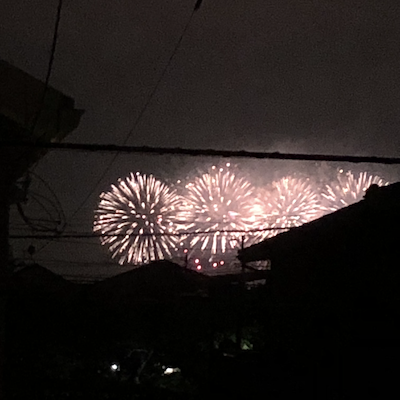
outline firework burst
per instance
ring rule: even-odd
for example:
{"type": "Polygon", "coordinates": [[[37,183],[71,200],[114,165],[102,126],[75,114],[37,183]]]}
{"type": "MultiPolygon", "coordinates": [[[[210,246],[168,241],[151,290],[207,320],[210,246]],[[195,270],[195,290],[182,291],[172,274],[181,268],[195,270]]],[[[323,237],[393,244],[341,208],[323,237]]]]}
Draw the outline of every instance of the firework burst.
{"type": "Polygon", "coordinates": [[[296,227],[319,217],[322,212],[318,192],[309,178],[305,179],[289,177],[285,177],[277,181],[274,181],[269,189],[265,189],[261,190],[260,199],[263,205],[262,217],[263,221],[259,228],[269,228],[260,235],[264,238],[273,236],[280,232],[282,228],[296,227]]]}
{"type": "Polygon", "coordinates": [[[372,184],[376,184],[379,186],[384,186],[390,184],[388,182],[378,176],[372,175],[366,172],[362,172],[355,176],[351,171],[345,173],[343,170],[339,170],[336,181],[326,186],[321,195],[322,195],[324,210],[328,212],[332,212],[359,201],[363,199],[366,191],[372,184]]]}
{"type": "Polygon", "coordinates": [[[112,185],[110,191],[101,193],[98,208],[95,215],[93,231],[101,234],[100,239],[102,244],[107,246],[112,255],[121,265],[126,263],[137,264],[159,259],[170,258],[178,242],[178,237],[173,235],[174,231],[180,228],[183,216],[182,207],[183,203],[181,198],[165,184],[158,180],[152,175],[142,175],[136,172],[125,179],[119,179],[117,185],[112,185]]]}
{"type": "Polygon", "coordinates": [[[189,229],[198,234],[188,237],[191,248],[210,251],[211,254],[222,253],[237,246],[237,240],[242,234],[238,232],[225,232],[229,231],[246,231],[252,229],[255,220],[254,207],[256,196],[250,184],[245,178],[237,176],[229,167],[229,163],[223,168],[212,167],[209,172],[202,175],[186,185],[185,199],[188,212],[189,229]],[[202,231],[205,235],[199,235],[202,231]]]}

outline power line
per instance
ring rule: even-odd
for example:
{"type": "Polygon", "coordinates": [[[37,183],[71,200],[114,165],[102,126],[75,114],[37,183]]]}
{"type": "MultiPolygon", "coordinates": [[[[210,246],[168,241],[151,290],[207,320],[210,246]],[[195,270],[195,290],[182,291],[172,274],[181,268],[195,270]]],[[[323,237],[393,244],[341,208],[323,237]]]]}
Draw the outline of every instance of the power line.
{"type": "Polygon", "coordinates": [[[94,152],[113,153],[125,153],[130,154],[135,153],[159,155],[170,155],[193,156],[235,158],[270,159],[281,160],[312,161],[346,162],[353,163],[370,163],[375,164],[400,165],[400,157],[362,156],[342,155],[320,154],[291,153],[271,152],[260,152],[241,150],[200,149],[194,149],[175,147],[130,146],[126,145],[102,144],[58,143],[41,143],[8,141],[0,143],[0,147],[19,147],[35,148],[64,151],[94,152]]]}
{"type": "MultiPolygon", "coordinates": [[[[61,13],[63,4],[63,0],[59,0],[58,3],[55,21],[53,32],[53,37],[51,46],[50,55],[47,67],[46,75],[45,79],[43,92],[36,112],[33,117],[33,121],[30,130],[31,134],[33,135],[35,131],[42,112],[44,107],[46,97],[49,87],[50,78],[52,73],[58,37],[58,33],[61,17],[61,13]]],[[[26,153],[22,153],[21,160],[29,155],[26,153]]],[[[32,166],[32,170],[37,166],[37,162],[32,166]]]]}
{"type": "Polygon", "coordinates": [[[124,234],[106,234],[91,232],[66,233],[58,235],[38,234],[21,235],[15,234],[9,234],[10,239],[41,239],[45,240],[50,239],[83,239],[101,237],[127,237],[125,236],[134,237],[161,237],[166,236],[179,237],[203,235],[228,234],[238,233],[247,234],[262,232],[266,231],[287,230],[293,229],[294,228],[282,227],[272,227],[274,228],[269,228],[246,230],[220,230],[200,231],[192,232],[188,231],[173,233],[147,233],[137,234],[133,233],[128,235],[124,234]]]}
{"type": "MultiPolygon", "coordinates": [[[[202,0],[197,0],[197,1],[181,34],[167,62],[161,72],[161,73],[147,99],[133,124],[133,125],[125,137],[123,141],[123,145],[125,145],[135,130],[142,119],[143,116],[146,112],[153,98],[157,91],[159,86],[163,79],[172,61],[178,50],[195,13],[199,9],[201,5],[202,0]]],[[[113,164],[118,156],[119,151],[116,151],[116,153],[107,165],[101,174],[99,178],[90,190],[87,195],[72,215],[71,219],[79,212],[102,181],[113,164]]]]}
{"type": "MultiPolygon", "coordinates": [[[[67,264],[73,267],[77,267],[83,265],[89,266],[110,267],[120,267],[121,265],[115,262],[109,261],[80,261],[60,259],[38,258],[34,258],[33,261],[39,263],[48,263],[67,264]]],[[[18,259],[18,261],[28,262],[32,262],[32,258],[25,258],[21,259],[18,259]]],[[[130,269],[134,268],[133,264],[132,266],[124,266],[124,268],[130,269]]]]}
{"type": "Polygon", "coordinates": [[[32,127],[31,131],[34,132],[42,111],[45,99],[49,86],[50,79],[53,68],[58,36],[58,32],[61,18],[61,13],[63,4],[63,0],[59,0],[57,9],[54,29],[49,61],[48,64],[46,76],[45,81],[45,85],[42,96],[40,106],[35,116],[32,127]]]}

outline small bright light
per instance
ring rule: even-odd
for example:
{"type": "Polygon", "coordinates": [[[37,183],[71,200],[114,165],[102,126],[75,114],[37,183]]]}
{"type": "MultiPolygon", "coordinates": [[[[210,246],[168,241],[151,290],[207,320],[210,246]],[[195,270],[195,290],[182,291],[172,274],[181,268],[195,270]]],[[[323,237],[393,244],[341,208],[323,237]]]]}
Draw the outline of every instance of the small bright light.
{"type": "Polygon", "coordinates": [[[202,266],[201,265],[197,265],[197,270],[201,270],[202,268],[202,266]]]}
{"type": "Polygon", "coordinates": [[[169,375],[173,373],[180,372],[180,369],[179,368],[167,367],[164,371],[164,375],[169,375]]]}
{"type": "Polygon", "coordinates": [[[215,262],[213,264],[214,269],[215,268],[219,265],[215,262]]]}
{"type": "Polygon", "coordinates": [[[231,164],[229,162],[225,164],[227,165],[225,166],[230,167],[231,164]]]}
{"type": "Polygon", "coordinates": [[[224,265],[224,261],[222,259],[220,262],[220,265],[224,265]]]}
{"type": "Polygon", "coordinates": [[[198,259],[199,258],[195,259],[195,263],[197,264],[201,261],[198,259]]]}
{"type": "Polygon", "coordinates": [[[110,366],[110,367],[112,371],[117,371],[119,367],[118,368],[118,364],[114,363],[110,366]]]}
{"type": "Polygon", "coordinates": [[[188,253],[188,249],[184,249],[184,252],[185,254],[188,253]]]}

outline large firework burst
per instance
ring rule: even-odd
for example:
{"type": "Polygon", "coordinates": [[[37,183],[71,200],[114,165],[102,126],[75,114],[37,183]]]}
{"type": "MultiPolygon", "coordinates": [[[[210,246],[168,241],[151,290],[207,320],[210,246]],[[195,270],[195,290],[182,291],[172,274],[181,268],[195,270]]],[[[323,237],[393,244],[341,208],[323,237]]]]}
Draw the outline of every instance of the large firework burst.
{"type": "Polygon", "coordinates": [[[262,222],[261,228],[266,228],[271,229],[262,233],[263,238],[274,236],[284,228],[288,228],[298,226],[317,218],[321,215],[321,211],[320,198],[317,191],[314,186],[313,182],[308,178],[303,179],[301,178],[285,177],[272,183],[269,189],[262,189],[260,199],[263,205],[262,222]]]}
{"type": "Polygon", "coordinates": [[[345,172],[340,170],[335,181],[329,185],[327,185],[321,195],[323,200],[324,210],[329,212],[337,210],[359,201],[364,197],[366,191],[372,184],[376,184],[379,186],[384,186],[390,184],[388,182],[378,176],[364,172],[354,175],[351,171],[345,172]]]}
{"type": "Polygon", "coordinates": [[[110,191],[101,193],[98,209],[95,213],[94,226],[93,231],[101,234],[100,239],[103,245],[108,246],[113,258],[117,259],[120,264],[130,263],[135,264],[171,257],[172,251],[176,248],[178,237],[172,234],[180,227],[182,212],[182,199],[165,184],[158,180],[154,176],[137,173],[123,179],[119,179],[117,185],[112,185],[110,191]]]}
{"type": "Polygon", "coordinates": [[[229,163],[222,168],[213,167],[206,173],[187,184],[185,198],[189,216],[189,229],[198,234],[187,237],[191,247],[209,251],[213,254],[222,253],[237,246],[237,240],[243,233],[226,231],[246,231],[252,229],[255,220],[254,207],[256,196],[249,182],[243,177],[237,176],[229,167],[229,163]]]}

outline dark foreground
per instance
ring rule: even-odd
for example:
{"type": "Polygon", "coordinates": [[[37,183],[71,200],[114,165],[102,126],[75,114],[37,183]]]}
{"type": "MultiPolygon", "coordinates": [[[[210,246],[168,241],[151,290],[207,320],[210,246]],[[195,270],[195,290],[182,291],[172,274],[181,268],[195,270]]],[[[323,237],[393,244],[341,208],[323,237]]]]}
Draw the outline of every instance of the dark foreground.
{"type": "Polygon", "coordinates": [[[397,308],[389,304],[376,305],[364,303],[356,308],[342,309],[339,316],[337,310],[302,304],[283,305],[272,302],[266,289],[255,289],[240,295],[230,289],[211,297],[173,299],[169,302],[140,301],[129,305],[92,297],[90,287],[72,287],[62,295],[35,291],[14,291],[8,295],[6,332],[7,354],[5,368],[8,399],[200,399],[212,396],[234,399],[282,399],[306,396],[310,399],[381,399],[397,392],[398,363],[400,352],[397,346],[399,329],[397,308]],[[243,346],[240,350],[235,340],[239,337],[243,346]]]}

